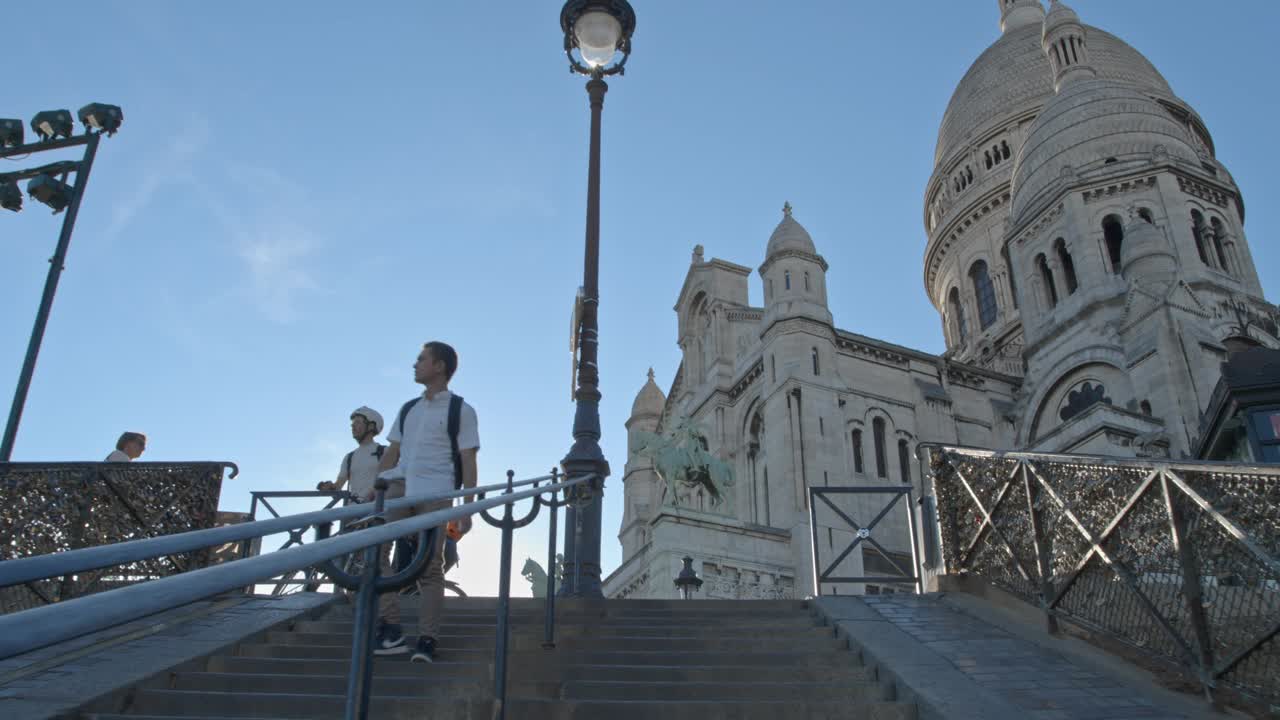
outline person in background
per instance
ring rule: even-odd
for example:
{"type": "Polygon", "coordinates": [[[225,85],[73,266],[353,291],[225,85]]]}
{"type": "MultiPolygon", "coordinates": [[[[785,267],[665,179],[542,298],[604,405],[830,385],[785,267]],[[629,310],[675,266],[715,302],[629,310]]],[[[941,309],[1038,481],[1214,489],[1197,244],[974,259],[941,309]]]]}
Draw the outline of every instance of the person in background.
{"type": "Polygon", "coordinates": [[[352,437],[357,443],[357,448],[345,455],[335,481],[323,481],[317,484],[317,490],[328,492],[340,491],[345,487],[358,502],[368,502],[374,499],[374,484],[386,446],[377,443],[374,439],[383,429],[384,420],[378,412],[365,405],[353,411],[350,416],[352,437]]]}
{"type": "Polygon", "coordinates": [[[144,452],[146,448],[146,437],[143,433],[131,432],[124,432],[119,438],[116,444],[116,449],[105,458],[104,462],[128,462],[138,459],[144,452]]]}

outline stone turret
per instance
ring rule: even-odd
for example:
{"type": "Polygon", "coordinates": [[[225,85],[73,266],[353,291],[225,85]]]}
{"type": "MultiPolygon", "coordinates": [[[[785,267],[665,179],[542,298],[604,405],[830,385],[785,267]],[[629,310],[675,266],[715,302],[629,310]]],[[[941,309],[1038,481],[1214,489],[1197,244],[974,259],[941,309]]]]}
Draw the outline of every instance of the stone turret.
{"type": "Polygon", "coordinates": [[[768,242],[765,262],[758,268],[765,285],[766,326],[780,319],[802,316],[830,325],[833,321],[827,304],[826,273],[829,264],[818,254],[810,234],[792,215],[791,204],[785,203],[783,209],[784,217],[773,232],[768,242]]]}
{"type": "Polygon", "coordinates": [[[998,0],[1001,10],[1000,26],[1003,33],[1007,33],[1019,28],[1041,23],[1045,17],[1045,12],[1040,0],[998,0]]]}
{"type": "Polygon", "coordinates": [[[1043,23],[1042,46],[1049,59],[1053,70],[1055,90],[1060,92],[1065,85],[1075,81],[1096,78],[1097,73],[1091,61],[1086,40],[1086,31],[1077,14],[1070,8],[1058,0],[1054,0],[1043,23]]]}

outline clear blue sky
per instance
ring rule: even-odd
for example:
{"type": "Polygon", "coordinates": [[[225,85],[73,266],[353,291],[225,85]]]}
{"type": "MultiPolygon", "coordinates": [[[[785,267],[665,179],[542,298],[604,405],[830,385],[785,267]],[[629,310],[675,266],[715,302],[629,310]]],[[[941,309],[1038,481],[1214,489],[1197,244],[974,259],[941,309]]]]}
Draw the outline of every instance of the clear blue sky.
{"type": "MultiPolygon", "coordinates": [[[[332,477],[350,444],[347,415],[365,403],[389,416],[416,391],[409,366],[424,340],[445,339],[460,349],[461,367],[453,385],[479,410],[482,480],[541,472],[554,465],[570,445],[568,315],[581,275],[588,118],[583,80],[569,75],[561,50],[558,0],[378,3],[376,12],[347,3],[117,1],[72,4],[56,21],[24,5],[22,32],[8,32],[0,118],[99,101],[123,105],[126,125],[99,153],[45,341],[14,459],[100,460],[125,428],[149,434],[148,460],[231,459],[243,472],[224,487],[223,508],[246,509],[249,489],[302,489],[332,477]]],[[[939,322],[922,289],[922,200],[942,111],[966,67],[999,35],[997,2],[637,1],[638,28],[627,76],[613,81],[605,105],[602,228],[602,351],[604,448],[616,472],[606,501],[604,565],[616,567],[626,415],[650,365],[666,388],[679,362],[673,306],[695,243],[712,255],[756,267],[786,199],[830,263],[830,305],[840,327],[929,351],[943,350],[939,322]]],[[[1247,233],[1269,298],[1280,292],[1274,172],[1280,164],[1273,41],[1280,5],[1270,0],[1200,3],[1153,0],[1077,0],[1082,19],[1117,34],[1145,54],[1203,116],[1248,205],[1247,233]]],[[[0,216],[0,396],[7,409],[60,221],[31,201],[23,214],[0,216]]],[[[496,589],[496,537],[486,527],[464,543],[459,578],[472,593],[496,589]]],[[[516,563],[546,555],[541,522],[517,537],[516,563]]]]}

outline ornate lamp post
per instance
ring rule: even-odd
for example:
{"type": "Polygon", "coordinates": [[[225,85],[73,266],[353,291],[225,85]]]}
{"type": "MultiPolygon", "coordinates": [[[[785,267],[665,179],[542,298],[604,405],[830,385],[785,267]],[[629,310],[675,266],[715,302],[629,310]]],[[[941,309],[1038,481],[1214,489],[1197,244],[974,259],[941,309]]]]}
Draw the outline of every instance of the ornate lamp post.
{"type": "Polygon", "coordinates": [[[683,568],[674,580],[682,599],[686,600],[690,600],[693,596],[701,587],[704,581],[698,577],[692,566],[693,558],[686,556],[682,559],[683,563],[683,568]]]}
{"type": "Polygon", "coordinates": [[[599,205],[601,112],[608,87],[603,77],[622,73],[631,49],[630,39],[635,27],[635,12],[626,0],[567,0],[560,15],[564,46],[572,72],[590,77],[586,85],[591,112],[583,302],[579,331],[578,384],[575,393],[576,408],[573,429],[574,444],[561,464],[568,475],[595,474],[599,478],[588,491],[594,496],[568,506],[565,546],[564,579],[561,595],[602,597],[600,560],[602,488],[610,469],[600,447],[598,348],[599,205]]]}

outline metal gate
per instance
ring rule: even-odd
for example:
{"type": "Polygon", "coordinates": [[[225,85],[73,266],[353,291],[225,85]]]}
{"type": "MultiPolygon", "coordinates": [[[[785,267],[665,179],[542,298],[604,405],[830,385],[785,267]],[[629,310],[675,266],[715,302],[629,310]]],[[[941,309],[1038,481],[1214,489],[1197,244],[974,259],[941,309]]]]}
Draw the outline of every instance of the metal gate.
{"type": "MultiPolygon", "coordinates": [[[[910,485],[890,486],[810,487],[809,492],[810,525],[812,537],[813,591],[815,596],[822,596],[822,584],[864,583],[911,584],[917,594],[922,592],[917,546],[918,540],[910,485]],[[825,515],[828,510],[841,525],[841,532],[852,532],[852,541],[827,564],[820,558],[819,523],[820,504],[825,515]],[[907,553],[895,552],[885,547],[875,536],[879,533],[883,537],[890,528],[883,524],[896,509],[905,515],[907,553]],[[845,575],[840,572],[840,566],[855,550],[875,561],[875,572],[868,572],[865,565],[860,575],[845,575]],[[839,499],[849,499],[855,502],[837,503],[839,499]]],[[[834,554],[834,525],[827,525],[829,550],[834,554]]]]}

